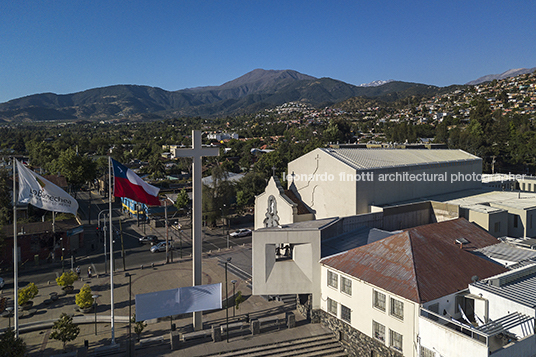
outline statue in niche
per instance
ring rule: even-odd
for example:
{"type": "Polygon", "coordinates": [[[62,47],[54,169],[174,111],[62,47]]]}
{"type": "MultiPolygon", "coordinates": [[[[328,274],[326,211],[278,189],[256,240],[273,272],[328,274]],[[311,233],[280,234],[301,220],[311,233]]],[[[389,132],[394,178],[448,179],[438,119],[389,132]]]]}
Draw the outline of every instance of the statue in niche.
{"type": "Polygon", "coordinates": [[[270,195],[268,199],[268,205],[267,210],[265,214],[265,218],[263,222],[265,227],[275,227],[279,225],[279,218],[277,214],[277,202],[274,196],[270,195]]]}

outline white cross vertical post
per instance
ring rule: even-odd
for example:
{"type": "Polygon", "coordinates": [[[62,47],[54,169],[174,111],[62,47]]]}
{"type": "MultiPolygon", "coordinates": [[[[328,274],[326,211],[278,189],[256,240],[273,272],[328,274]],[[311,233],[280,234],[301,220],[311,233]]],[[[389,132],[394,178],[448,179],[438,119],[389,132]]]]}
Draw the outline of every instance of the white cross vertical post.
{"type": "MultiPolygon", "coordinates": [[[[202,156],[219,156],[219,148],[202,148],[201,131],[197,130],[192,130],[192,149],[187,149],[177,150],[176,157],[193,157],[193,175],[192,179],[193,187],[193,222],[192,226],[193,232],[192,252],[193,270],[193,286],[202,285],[202,156]]],[[[198,330],[202,329],[202,312],[193,312],[193,322],[194,330],[198,330]]]]}

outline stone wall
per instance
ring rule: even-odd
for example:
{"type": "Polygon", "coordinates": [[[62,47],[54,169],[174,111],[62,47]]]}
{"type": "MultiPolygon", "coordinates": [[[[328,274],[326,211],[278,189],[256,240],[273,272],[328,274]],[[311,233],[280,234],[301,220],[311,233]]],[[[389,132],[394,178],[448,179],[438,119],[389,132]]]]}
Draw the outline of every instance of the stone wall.
{"type": "Polygon", "coordinates": [[[319,316],[321,323],[330,329],[338,336],[341,343],[350,357],[354,357],[371,356],[373,351],[379,356],[388,357],[402,357],[402,354],[387,346],[379,341],[372,338],[351,327],[351,326],[336,318],[323,310],[312,310],[311,315],[319,316]]]}
{"type": "Polygon", "coordinates": [[[311,311],[312,294],[298,294],[296,307],[299,313],[306,319],[310,321],[311,317],[310,315],[311,311]]]}

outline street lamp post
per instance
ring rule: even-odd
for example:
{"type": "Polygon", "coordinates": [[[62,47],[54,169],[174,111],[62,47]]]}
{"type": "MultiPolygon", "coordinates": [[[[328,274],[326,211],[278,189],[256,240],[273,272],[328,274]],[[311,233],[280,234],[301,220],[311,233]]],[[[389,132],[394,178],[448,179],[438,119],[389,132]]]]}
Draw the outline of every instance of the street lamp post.
{"type": "Polygon", "coordinates": [[[233,279],[231,282],[233,285],[233,303],[234,301],[233,308],[233,317],[235,317],[236,302],[235,298],[236,300],[235,293],[235,285],[237,282],[238,281],[233,279]]]}
{"type": "Polygon", "coordinates": [[[131,339],[131,322],[132,318],[131,307],[131,275],[127,272],[126,274],[125,272],[125,277],[128,277],[129,281],[129,295],[128,293],[129,301],[129,320],[128,339],[128,347],[127,352],[128,350],[128,356],[131,356],[131,350],[132,346],[131,339]]]}
{"type": "MultiPolygon", "coordinates": [[[[222,215],[222,234],[226,235],[225,234],[225,233],[227,226],[227,219],[225,211],[226,207],[226,203],[225,205],[224,203],[222,208],[220,208],[222,215]]],[[[227,249],[229,249],[229,233],[227,229],[227,238],[226,236],[227,242],[227,249]]]]}
{"type": "Polygon", "coordinates": [[[94,332],[96,336],[97,334],[97,303],[96,299],[100,296],[96,294],[94,295],[92,295],[92,297],[94,301],[94,311],[95,321],[94,332]]]}
{"type": "Polygon", "coordinates": [[[11,329],[11,317],[12,311],[15,309],[12,307],[6,307],[6,311],[8,312],[8,316],[9,322],[8,328],[11,329]]]}
{"type": "Polygon", "coordinates": [[[62,274],[64,271],[64,252],[63,241],[63,237],[60,238],[61,244],[61,254],[62,270],[62,274]]]}
{"type": "Polygon", "coordinates": [[[104,273],[107,274],[107,231],[108,229],[105,223],[103,227],[104,237],[103,241],[104,257],[104,273]]]}
{"type": "Polygon", "coordinates": [[[227,344],[229,341],[229,325],[228,306],[229,301],[228,296],[228,282],[227,278],[228,264],[231,260],[233,258],[229,257],[226,261],[225,264],[225,274],[226,294],[226,336],[227,344]]]}

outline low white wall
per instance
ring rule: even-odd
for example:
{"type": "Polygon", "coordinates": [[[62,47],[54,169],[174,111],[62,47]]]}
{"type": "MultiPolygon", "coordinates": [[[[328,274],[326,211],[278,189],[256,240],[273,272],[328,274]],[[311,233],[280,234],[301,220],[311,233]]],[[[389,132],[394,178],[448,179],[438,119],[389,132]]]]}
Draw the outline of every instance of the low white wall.
{"type": "Polygon", "coordinates": [[[419,317],[419,327],[420,345],[429,349],[438,352],[440,356],[459,357],[465,357],[469,356],[474,357],[488,357],[488,349],[487,345],[479,342],[463,334],[440,325],[424,317],[419,317]]]}

